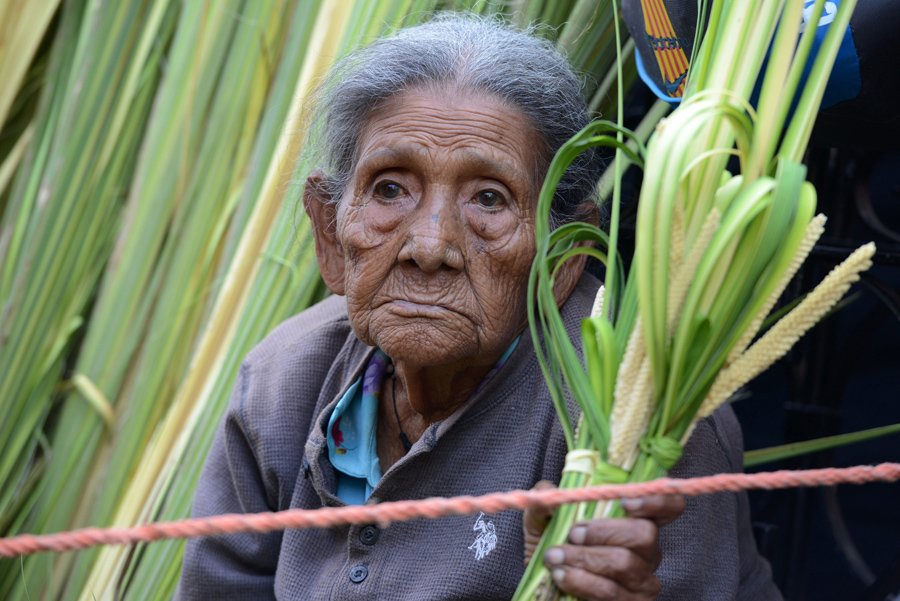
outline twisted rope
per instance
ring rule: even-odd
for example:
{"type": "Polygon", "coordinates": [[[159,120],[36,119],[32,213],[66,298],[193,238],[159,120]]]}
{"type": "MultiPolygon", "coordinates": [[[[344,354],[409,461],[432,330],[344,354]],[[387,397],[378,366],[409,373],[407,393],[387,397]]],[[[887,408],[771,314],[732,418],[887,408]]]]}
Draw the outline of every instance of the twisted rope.
{"type": "Polygon", "coordinates": [[[112,544],[132,544],[151,541],[250,532],[260,533],[291,528],[324,528],[354,524],[377,523],[382,526],[397,522],[421,518],[431,519],[451,515],[473,514],[477,512],[496,513],[504,510],[559,506],[568,503],[619,499],[664,494],[680,494],[689,496],[754,489],[775,489],[843,484],[860,484],[879,481],[890,482],[900,480],[900,463],[884,463],[876,466],[768,472],[751,474],[731,473],[687,479],[663,478],[649,482],[599,486],[571,489],[516,490],[483,495],[388,502],[372,505],[311,509],[299,509],[251,514],[230,514],[147,524],[128,528],[89,528],[46,535],[21,535],[0,540],[0,556],[11,557],[47,551],[59,552],[112,544]]]}

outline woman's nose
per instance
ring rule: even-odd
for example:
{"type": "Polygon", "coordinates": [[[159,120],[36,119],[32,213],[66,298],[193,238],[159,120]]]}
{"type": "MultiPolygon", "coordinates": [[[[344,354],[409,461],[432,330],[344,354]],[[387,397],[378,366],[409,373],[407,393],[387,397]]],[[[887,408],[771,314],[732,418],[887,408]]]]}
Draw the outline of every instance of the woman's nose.
{"type": "Polygon", "coordinates": [[[462,232],[459,221],[459,215],[453,202],[439,197],[418,206],[410,217],[406,240],[398,257],[400,261],[412,261],[423,271],[429,273],[434,272],[445,266],[455,270],[461,270],[465,263],[460,249],[462,232]]]}

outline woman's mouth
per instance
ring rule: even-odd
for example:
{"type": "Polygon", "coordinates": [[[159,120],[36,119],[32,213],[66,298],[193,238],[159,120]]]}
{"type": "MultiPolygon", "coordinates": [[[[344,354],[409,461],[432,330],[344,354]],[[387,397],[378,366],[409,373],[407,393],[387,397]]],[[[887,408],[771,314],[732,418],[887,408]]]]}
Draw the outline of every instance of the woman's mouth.
{"type": "Polygon", "coordinates": [[[432,318],[439,317],[445,317],[447,313],[454,313],[458,314],[459,312],[442,305],[425,302],[419,302],[407,300],[396,299],[386,303],[395,314],[405,317],[428,317],[432,318]]]}

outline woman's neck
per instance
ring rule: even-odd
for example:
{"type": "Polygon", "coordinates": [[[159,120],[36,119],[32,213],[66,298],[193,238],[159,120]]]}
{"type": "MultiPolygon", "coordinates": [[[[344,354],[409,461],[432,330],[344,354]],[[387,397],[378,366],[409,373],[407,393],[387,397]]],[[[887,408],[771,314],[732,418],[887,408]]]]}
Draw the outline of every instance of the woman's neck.
{"type": "MultiPolygon", "coordinates": [[[[455,369],[442,366],[434,367],[422,367],[412,366],[401,362],[394,365],[397,382],[396,387],[398,411],[402,422],[411,422],[411,426],[421,421],[421,432],[433,423],[445,419],[451,415],[468,400],[473,392],[490,370],[491,366],[468,365],[463,369],[455,369]]],[[[418,432],[416,438],[422,433],[418,432]]]]}
{"type": "Polygon", "coordinates": [[[384,380],[381,389],[377,435],[379,456],[383,472],[406,453],[401,434],[411,443],[415,443],[430,425],[447,418],[466,403],[493,365],[479,366],[468,365],[463,369],[452,369],[445,367],[420,367],[401,362],[395,362],[393,376],[384,380]]]}

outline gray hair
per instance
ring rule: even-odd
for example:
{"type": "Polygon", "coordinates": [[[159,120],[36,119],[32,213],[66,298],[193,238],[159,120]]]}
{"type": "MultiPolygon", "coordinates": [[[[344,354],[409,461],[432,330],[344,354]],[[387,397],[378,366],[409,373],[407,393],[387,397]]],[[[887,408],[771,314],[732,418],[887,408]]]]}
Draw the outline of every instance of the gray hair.
{"type": "MultiPolygon", "coordinates": [[[[382,103],[396,94],[421,85],[448,85],[493,94],[521,110],[529,119],[545,146],[540,171],[545,170],[554,154],[564,142],[587,124],[588,115],[580,81],[566,60],[551,43],[535,36],[533,29],[520,33],[496,19],[457,14],[444,14],[427,23],[401,30],[391,37],[380,39],[339,61],[320,87],[314,106],[311,136],[321,156],[317,157],[328,179],[328,193],[335,199],[339,198],[348,185],[354,165],[360,133],[371,113],[382,103]]],[[[591,199],[603,166],[597,152],[588,152],[581,155],[570,167],[559,186],[553,204],[554,225],[584,218],[586,201],[591,199]]]]}

